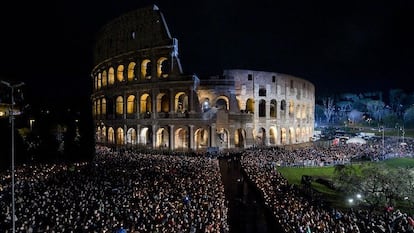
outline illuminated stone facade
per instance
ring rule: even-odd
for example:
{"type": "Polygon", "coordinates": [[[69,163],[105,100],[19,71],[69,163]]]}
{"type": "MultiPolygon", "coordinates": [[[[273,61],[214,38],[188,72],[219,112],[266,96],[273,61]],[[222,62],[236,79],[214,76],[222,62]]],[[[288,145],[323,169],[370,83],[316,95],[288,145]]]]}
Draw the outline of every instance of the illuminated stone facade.
{"type": "Polygon", "coordinates": [[[162,14],[154,4],[153,6],[127,13],[112,21],[105,26],[98,36],[94,53],[95,57],[95,66],[91,73],[93,85],[92,102],[97,144],[124,147],[140,147],[175,150],[205,150],[210,147],[217,147],[221,149],[293,144],[307,142],[313,134],[314,116],[314,85],[303,79],[279,73],[247,70],[225,70],[222,75],[207,77],[183,74],[178,54],[178,41],[171,36],[162,14]]]}

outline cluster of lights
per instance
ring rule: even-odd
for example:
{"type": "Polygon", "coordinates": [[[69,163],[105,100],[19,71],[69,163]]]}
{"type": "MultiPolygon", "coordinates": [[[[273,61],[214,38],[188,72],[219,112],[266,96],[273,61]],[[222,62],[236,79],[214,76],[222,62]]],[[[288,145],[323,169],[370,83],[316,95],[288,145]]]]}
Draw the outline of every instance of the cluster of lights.
{"type": "MultiPolygon", "coordinates": [[[[362,199],[362,195],[358,193],[358,194],[355,195],[355,197],[357,200],[361,200],[362,199]]],[[[353,204],[355,200],[354,198],[349,198],[348,201],[349,204],[353,204]]]]}

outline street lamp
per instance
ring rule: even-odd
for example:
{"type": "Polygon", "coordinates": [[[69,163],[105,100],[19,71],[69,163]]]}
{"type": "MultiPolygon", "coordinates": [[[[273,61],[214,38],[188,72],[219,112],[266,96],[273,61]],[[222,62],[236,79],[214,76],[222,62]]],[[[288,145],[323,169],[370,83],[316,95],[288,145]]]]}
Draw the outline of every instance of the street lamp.
{"type": "Polygon", "coordinates": [[[5,85],[11,89],[11,102],[9,112],[10,121],[11,125],[11,162],[12,182],[12,222],[13,226],[12,228],[12,232],[15,233],[15,219],[16,221],[15,214],[15,189],[14,191],[15,185],[15,176],[14,161],[15,153],[14,148],[15,150],[14,139],[14,117],[15,113],[14,108],[14,89],[23,86],[24,84],[23,82],[12,85],[11,83],[1,80],[0,81],[1,83],[5,85]]]}

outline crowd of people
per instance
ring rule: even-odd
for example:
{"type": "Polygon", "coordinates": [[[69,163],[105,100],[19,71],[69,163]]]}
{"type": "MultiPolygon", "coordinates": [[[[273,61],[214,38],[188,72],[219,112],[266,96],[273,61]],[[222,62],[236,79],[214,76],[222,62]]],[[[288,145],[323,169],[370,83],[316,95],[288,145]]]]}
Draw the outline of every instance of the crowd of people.
{"type": "MultiPolygon", "coordinates": [[[[98,151],[94,162],[69,165],[48,165],[24,166],[17,169],[15,190],[16,194],[16,226],[17,232],[115,232],[189,232],[193,233],[202,232],[220,233],[229,231],[227,220],[227,207],[218,162],[210,158],[182,156],[167,156],[159,154],[144,154],[125,151],[121,153],[104,149],[98,151]]],[[[0,232],[11,232],[12,220],[11,216],[10,175],[2,174],[0,182],[1,207],[0,220],[0,232]]]]}
{"type": "Polygon", "coordinates": [[[356,210],[352,209],[345,211],[333,208],[324,204],[323,200],[316,198],[311,198],[307,195],[297,186],[289,184],[288,180],[284,178],[277,168],[279,165],[296,166],[309,165],[322,166],[328,164],[342,163],[351,161],[352,158],[363,154],[373,159],[377,159],[378,145],[364,145],[360,146],[350,145],[345,146],[325,148],[305,148],[289,150],[284,150],[273,148],[263,148],[244,151],[241,158],[241,164],[250,181],[259,189],[263,196],[266,206],[271,209],[275,218],[287,232],[298,233],[326,233],[330,232],[341,233],[348,233],[401,232],[405,233],[409,232],[413,233],[414,223],[413,217],[406,214],[398,210],[385,212],[381,214],[372,215],[369,211],[361,209],[356,210]]]}
{"type": "MultiPolygon", "coordinates": [[[[224,193],[224,187],[221,177],[218,158],[196,153],[185,154],[173,153],[166,155],[156,151],[136,152],[126,150],[118,151],[103,147],[97,147],[95,159],[89,162],[69,164],[39,164],[25,165],[17,168],[15,188],[16,197],[15,206],[16,215],[15,220],[17,232],[71,232],[75,233],[104,232],[156,232],[225,233],[229,232],[227,203],[224,193]]],[[[242,168],[247,177],[261,192],[266,206],[271,210],[276,220],[288,232],[299,233],[352,232],[394,232],[413,233],[414,221],[412,217],[397,210],[391,210],[375,216],[362,209],[342,211],[328,206],[319,200],[307,197],[298,187],[290,184],[278,171],[277,166],[321,166],[350,163],[354,158],[366,157],[371,160],[385,159],[387,156],[412,155],[414,150],[412,142],[399,148],[381,146],[381,140],[364,145],[343,145],[332,147],[305,147],[287,150],[279,148],[252,148],[234,154],[240,155],[242,168]]],[[[11,175],[7,172],[0,175],[0,232],[11,232],[12,221],[11,196],[11,175]]],[[[217,157],[235,156],[230,151],[217,157]]]]}

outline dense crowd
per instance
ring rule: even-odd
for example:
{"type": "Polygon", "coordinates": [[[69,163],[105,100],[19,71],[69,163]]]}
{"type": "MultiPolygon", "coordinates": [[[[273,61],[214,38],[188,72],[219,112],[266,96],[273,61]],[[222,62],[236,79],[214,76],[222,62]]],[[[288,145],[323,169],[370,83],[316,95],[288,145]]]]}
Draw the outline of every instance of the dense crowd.
{"type": "Polygon", "coordinates": [[[413,228],[414,224],[413,217],[401,212],[398,210],[387,212],[383,214],[372,215],[365,209],[343,211],[324,205],[322,200],[305,195],[297,186],[291,184],[278,172],[277,165],[284,164],[284,165],[303,164],[303,161],[308,161],[308,164],[324,165],[326,163],[345,162],[350,160],[353,156],[358,156],[362,153],[375,159],[377,155],[375,152],[378,146],[361,146],[347,145],[342,147],[332,148],[312,148],[288,150],[284,150],[272,148],[264,148],[244,151],[241,160],[242,167],[249,178],[261,192],[264,198],[266,206],[272,210],[274,216],[277,220],[287,232],[298,233],[308,233],[312,232],[319,233],[345,233],[404,232],[414,232],[413,228]]]}
{"type": "MultiPolygon", "coordinates": [[[[145,154],[126,152],[119,153],[110,151],[100,150],[94,162],[70,165],[48,165],[26,166],[16,169],[16,226],[17,232],[114,232],[122,230],[126,232],[212,232],[217,233],[228,232],[227,209],[221,177],[217,160],[208,158],[181,156],[168,156],[156,154],[145,154]]],[[[0,220],[0,232],[11,232],[11,215],[10,176],[2,174],[0,182],[1,207],[0,220]]]]}

